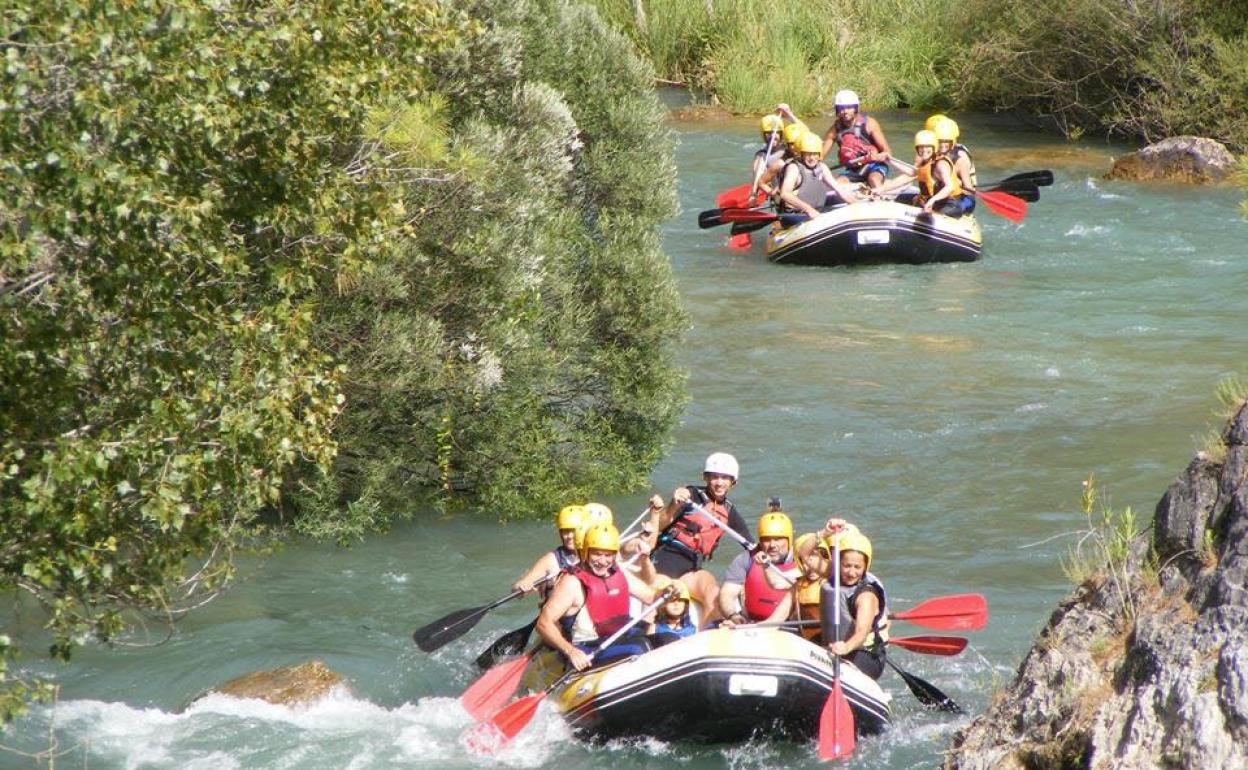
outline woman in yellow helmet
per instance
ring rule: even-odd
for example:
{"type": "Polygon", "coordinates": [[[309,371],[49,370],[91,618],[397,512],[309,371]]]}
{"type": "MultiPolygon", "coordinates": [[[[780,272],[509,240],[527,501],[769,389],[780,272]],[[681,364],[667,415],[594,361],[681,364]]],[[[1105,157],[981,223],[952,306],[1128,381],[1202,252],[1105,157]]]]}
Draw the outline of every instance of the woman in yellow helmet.
{"type": "Polygon", "coordinates": [[[802,139],[809,131],[805,124],[795,118],[795,122],[785,124],[782,134],[783,138],[783,151],[779,156],[771,159],[759,179],[759,189],[774,201],[779,196],[780,177],[787,163],[797,158],[800,152],[799,147],[802,139]]]}
{"type": "MultiPolygon", "coordinates": [[[[513,585],[512,589],[528,593],[535,590],[535,584],[543,578],[556,576],[562,572],[570,569],[579,563],[576,541],[578,529],[582,529],[588,522],[589,514],[584,505],[576,504],[564,506],[556,515],[556,528],[560,541],[560,545],[538,558],[529,570],[524,573],[513,585]]],[[[548,584],[543,584],[541,591],[543,598],[549,590],[548,584]]]]}
{"type": "Polygon", "coordinates": [[[962,216],[964,211],[959,201],[963,194],[957,175],[949,158],[938,153],[938,140],[934,132],[924,129],[916,133],[914,141],[915,149],[914,171],[889,182],[876,190],[876,195],[882,195],[914,182],[920,187],[916,196],[898,195],[896,200],[922,207],[924,213],[939,213],[954,217],[962,216]]]}
{"type": "Polygon", "coordinates": [[[975,205],[974,193],[977,185],[977,177],[974,163],[968,148],[959,142],[960,130],[958,124],[951,119],[942,115],[938,115],[928,121],[934,124],[931,129],[936,136],[938,142],[937,153],[948,158],[952,165],[962,192],[961,197],[956,199],[964,214],[973,212],[975,205]]]}
{"type": "Polygon", "coordinates": [[[885,589],[879,579],[868,570],[872,562],[873,550],[870,540],[859,531],[843,528],[835,531],[832,552],[840,555],[840,564],[829,564],[831,569],[839,569],[840,591],[838,596],[833,580],[825,580],[821,589],[821,630],[830,652],[846,658],[865,674],[877,680],[882,673],[885,663],[885,644],[887,640],[887,610],[885,589]],[[837,628],[834,623],[834,602],[840,602],[841,627],[837,628]]]}

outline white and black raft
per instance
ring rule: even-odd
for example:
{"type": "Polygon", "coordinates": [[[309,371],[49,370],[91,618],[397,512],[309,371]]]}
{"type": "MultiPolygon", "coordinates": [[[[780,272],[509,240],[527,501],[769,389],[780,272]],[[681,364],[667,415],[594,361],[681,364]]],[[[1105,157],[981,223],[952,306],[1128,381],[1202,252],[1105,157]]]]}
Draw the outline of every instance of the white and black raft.
{"type": "Polygon", "coordinates": [[[914,264],[973,261],[979,258],[982,246],[982,233],[973,215],[954,218],[939,214],[924,214],[920,208],[894,201],[861,201],[836,207],[813,218],[790,222],[799,218],[784,215],[772,227],[765,243],[765,254],[771,262],[799,265],[826,266],[891,263],[914,264]]]}
{"type": "MultiPolygon", "coordinates": [[[[804,741],[816,737],[820,713],[834,686],[833,661],[828,651],[797,635],[772,627],[707,630],[641,654],[574,676],[551,691],[548,700],[581,738],[595,741],[629,737],[651,737],[666,741],[711,743],[740,742],[756,736],[804,741]]],[[[859,736],[882,732],[890,723],[891,697],[873,680],[848,663],[841,662],[842,689],[853,712],[859,736]]],[[[566,672],[562,657],[548,649],[535,654],[522,682],[534,691],[546,688],[566,672]]]]}

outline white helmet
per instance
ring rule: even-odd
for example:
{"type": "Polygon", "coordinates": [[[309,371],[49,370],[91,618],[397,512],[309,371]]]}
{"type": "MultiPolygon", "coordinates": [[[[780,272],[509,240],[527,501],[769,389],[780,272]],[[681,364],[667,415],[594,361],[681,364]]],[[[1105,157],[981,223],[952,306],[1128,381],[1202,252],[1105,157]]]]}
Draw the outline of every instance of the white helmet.
{"type": "Polygon", "coordinates": [[[716,452],[707,457],[704,469],[704,473],[712,473],[726,475],[732,478],[734,482],[739,478],[739,467],[738,462],[735,457],[730,454],[720,452],[716,452]]]}
{"type": "Polygon", "coordinates": [[[853,90],[841,90],[836,93],[834,99],[834,107],[858,107],[860,103],[858,95],[853,90]]]}

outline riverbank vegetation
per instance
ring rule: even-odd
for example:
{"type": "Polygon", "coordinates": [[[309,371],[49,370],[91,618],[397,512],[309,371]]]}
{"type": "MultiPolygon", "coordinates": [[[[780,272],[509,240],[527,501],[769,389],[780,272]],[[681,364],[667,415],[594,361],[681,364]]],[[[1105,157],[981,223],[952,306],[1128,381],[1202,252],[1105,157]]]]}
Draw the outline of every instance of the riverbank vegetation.
{"type": "MultiPolygon", "coordinates": [[[[255,536],[260,522],[346,539],[425,506],[484,509],[504,517],[545,513],[572,493],[621,490],[644,478],[670,434],[684,394],[673,350],[685,320],[654,228],[675,210],[671,143],[650,86],[653,74],[624,40],[578,3],[495,0],[456,4],[411,0],[234,6],[190,2],[76,5],[30,0],[6,7],[0,135],[0,587],[45,609],[52,655],[63,659],[85,638],[116,639],[139,612],[170,621],[208,600],[231,578],[233,552],[255,536]]],[[[5,667],[22,640],[0,634],[0,717],[11,718],[30,695],[49,692],[5,667]]]]}
{"type": "Polygon", "coordinates": [[[836,89],[853,87],[870,107],[1012,110],[1048,121],[1072,137],[1091,130],[1150,140],[1187,133],[1217,138],[1241,152],[1248,148],[1248,125],[1240,118],[1248,108],[1248,6],[1223,0],[1162,0],[1140,4],[1131,0],[1013,0],[1003,3],[992,0],[840,0],[776,0],[765,5],[736,0],[592,0],[650,57],[660,76],[707,92],[734,112],[760,113],[785,100],[804,115],[826,110],[836,89]]]}

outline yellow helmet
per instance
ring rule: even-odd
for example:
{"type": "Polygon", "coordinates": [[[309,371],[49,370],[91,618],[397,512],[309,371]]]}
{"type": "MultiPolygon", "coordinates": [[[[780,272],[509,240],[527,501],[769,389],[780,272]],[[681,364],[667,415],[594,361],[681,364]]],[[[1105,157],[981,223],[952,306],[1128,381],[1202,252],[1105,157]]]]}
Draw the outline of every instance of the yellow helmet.
{"type": "Polygon", "coordinates": [[[938,141],[934,132],[925,129],[917,132],[914,138],[914,145],[916,149],[923,146],[928,146],[934,149],[937,147],[938,141]]]}
{"type": "Polygon", "coordinates": [[[660,593],[666,590],[671,586],[676,586],[677,593],[674,599],[669,599],[668,601],[678,600],[691,601],[691,595],[687,586],[682,582],[665,575],[659,574],[652,585],[655,591],[660,593]]]}
{"type": "Polygon", "coordinates": [[[589,525],[603,524],[613,524],[613,514],[610,508],[604,504],[595,502],[589,502],[584,507],[586,514],[585,520],[589,525]]]}
{"type": "Polygon", "coordinates": [[[784,128],[784,124],[782,119],[779,115],[773,114],[769,114],[762,117],[760,124],[761,133],[765,136],[774,132],[781,132],[784,128]]]}
{"type": "Polygon", "coordinates": [[[593,524],[586,529],[580,549],[580,559],[586,560],[590,550],[600,550],[618,552],[620,541],[619,532],[613,524],[607,523],[603,524],[593,524]]]}
{"type": "Polygon", "coordinates": [[[788,539],[791,544],[793,537],[793,526],[789,517],[781,511],[766,513],[759,519],[758,528],[758,535],[759,539],[780,537],[788,539]]]}
{"type": "Polygon", "coordinates": [[[940,121],[949,119],[943,113],[936,113],[927,118],[924,125],[924,130],[934,131],[936,126],[940,121]]]}
{"type": "Polygon", "coordinates": [[[959,136],[959,129],[957,123],[951,119],[947,118],[942,118],[942,120],[938,121],[932,131],[940,142],[956,142],[959,136]]]}
{"type": "Polygon", "coordinates": [[[839,548],[842,552],[847,551],[856,551],[862,553],[865,558],[867,568],[870,568],[873,553],[871,542],[867,537],[859,532],[853,531],[844,531],[837,537],[839,548]]]}
{"type": "Polygon", "coordinates": [[[785,142],[792,147],[796,148],[808,131],[806,127],[799,123],[790,123],[784,127],[783,133],[785,142]]]}
{"type": "Polygon", "coordinates": [[[556,517],[556,528],[560,531],[568,529],[576,530],[584,523],[586,516],[585,506],[578,504],[564,506],[559,512],[556,517]]]}
{"type": "Polygon", "coordinates": [[[812,132],[807,132],[801,139],[798,148],[800,153],[804,154],[809,153],[814,153],[822,156],[823,146],[823,142],[821,138],[812,132]]]}

